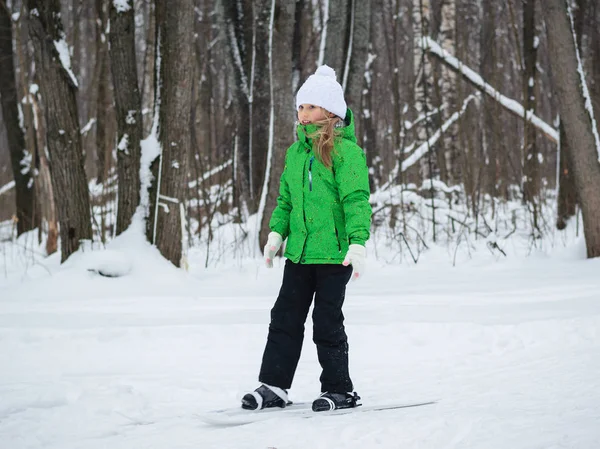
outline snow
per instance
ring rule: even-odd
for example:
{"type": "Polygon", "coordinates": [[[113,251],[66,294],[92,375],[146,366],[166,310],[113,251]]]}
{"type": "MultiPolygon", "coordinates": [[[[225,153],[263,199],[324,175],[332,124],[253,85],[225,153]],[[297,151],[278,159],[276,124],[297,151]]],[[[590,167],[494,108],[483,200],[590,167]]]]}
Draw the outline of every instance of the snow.
{"type": "Polygon", "coordinates": [[[125,152],[125,154],[129,154],[128,150],[129,142],[129,137],[127,133],[124,133],[117,147],[118,150],[121,151],[125,152]]]}
{"type": "Polygon", "coordinates": [[[13,188],[15,187],[15,181],[13,180],[14,181],[10,181],[6,184],[2,186],[0,186],[0,196],[9,191],[13,188]]]}
{"type": "MultiPolygon", "coordinates": [[[[486,82],[480,75],[443,49],[439,44],[429,37],[424,37],[420,44],[425,49],[437,55],[445,61],[449,65],[454,68],[489,95],[502,104],[505,108],[510,110],[517,115],[524,117],[525,111],[522,105],[518,102],[502,95],[494,88],[486,82]]],[[[556,142],[558,141],[558,131],[536,115],[532,115],[528,120],[556,142]]]]}
{"type": "Polygon", "coordinates": [[[71,68],[71,62],[69,49],[64,37],[59,40],[54,42],[55,47],[59,55],[59,58],[64,69],[66,71],[75,87],[78,87],[78,83],[76,78],[71,68]]]}
{"type": "Polygon", "coordinates": [[[96,118],[91,118],[85,126],[81,129],[80,134],[83,135],[87,134],[92,128],[93,126],[96,122],[96,118]]]}
{"type": "Polygon", "coordinates": [[[137,110],[128,110],[127,116],[126,117],[125,122],[130,125],[135,124],[136,122],[135,116],[137,112],[137,110]]]}
{"type": "MultiPolygon", "coordinates": [[[[416,263],[386,264],[387,246],[370,240],[367,271],[363,279],[349,284],[344,311],[350,346],[351,374],[364,404],[438,399],[437,405],[405,410],[300,419],[284,417],[230,429],[212,427],[199,421],[195,414],[228,406],[236,407],[244,392],[254,389],[268,326],[270,309],[280,287],[284,260],[277,259],[273,270],[266,269],[260,259],[242,258],[205,269],[203,251],[195,246],[189,253],[190,273],[174,268],[143,238],[143,221],[134,219],[134,225],[103,248],[86,245],[60,266],[58,253],[48,258],[38,256],[35,233],[26,233],[13,243],[2,238],[0,270],[0,446],[13,449],[178,448],[399,448],[407,449],[472,448],[600,448],[600,337],[600,259],[585,260],[585,244],[574,238],[550,251],[533,251],[528,258],[515,249],[526,241],[503,241],[509,257],[495,258],[484,246],[500,240],[495,233],[476,244],[485,249],[451,267],[446,248],[432,246],[416,263]]],[[[310,401],[319,394],[319,368],[308,322],[305,346],[290,397],[297,401],[310,401]]],[[[158,143],[147,140],[143,144],[146,159],[158,143]]]]}
{"type": "Polygon", "coordinates": [[[121,13],[128,12],[131,8],[130,0],[113,0],[113,5],[115,9],[118,13],[121,13]]]}

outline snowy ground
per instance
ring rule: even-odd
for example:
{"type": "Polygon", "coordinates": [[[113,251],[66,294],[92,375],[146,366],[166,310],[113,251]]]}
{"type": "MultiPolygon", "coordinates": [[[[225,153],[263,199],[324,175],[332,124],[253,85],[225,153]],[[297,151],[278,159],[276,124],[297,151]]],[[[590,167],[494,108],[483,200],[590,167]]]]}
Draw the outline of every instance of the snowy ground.
{"type": "MultiPolygon", "coordinates": [[[[209,427],[194,416],[201,411],[237,404],[241,395],[257,386],[256,377],[266,336],[270,308],[280,286],[282,265],[267,271],[258,260],[202,271],[200,256],[191,255],[190,275],[168,267],[148,246],[130,239],[121,249],[116,241],[110,251],[79,254],[59,269],[56,256],[41,263],[12,263],[18,256],[5,250],[0,280],[0,449],[191,448],[302,448],[503,449],[600,448],[600,260],[583,261],[580,246],[551,255],[505,258],[478,257],[456,267],[433,252],[416,265],[384,266],[372,259],[365,278],[349,286],[345,312],[351,350],[351,374],[364,403],[440,399],[434,406],[403,410],[306,419],[280,418],[233,428],[209,427]],[[101,265],[117,265],[127,276],[107,279],[86,270],[101,265]]],[[[311,400],[319,393],[319,369],[309,327],[291,398],[300,401],[311,400]]]]}

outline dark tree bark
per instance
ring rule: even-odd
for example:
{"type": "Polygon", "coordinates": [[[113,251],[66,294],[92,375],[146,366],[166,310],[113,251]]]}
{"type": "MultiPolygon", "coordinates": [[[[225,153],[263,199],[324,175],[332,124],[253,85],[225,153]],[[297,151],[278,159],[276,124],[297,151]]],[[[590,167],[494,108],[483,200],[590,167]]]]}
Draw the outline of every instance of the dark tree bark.
{"type": "Polygon", "coordinates": [[[235,160],[234,187],[234,203],[239,212],[246,207],[250,199],[250,133],[251,133],[249,116],[250,106],[250,76],[252,57],[252,51],[250,47],[252,40],[252,26],[246,25],[244,18],[251,17],[252,9],[249,1],[224,2],[224,15],[227,40],[230,51],[234,82],[232,93],[235,103],[235,125],[234,156],[235,160]]]}
{"type": "MultiPolygon", "coordinates": [[[[368,64],[365,68],[365,90],[362,101],[362,107],[360,111],[362,130],[360,143],[366,154],[367,164],[371,169],[369,173],[369,185],[372,192],[379,184],[381,178],[381,174],[378,170],[380,166],[377,156],[377,137],[376,126],[374,121],[373,98],[375,94],[373,88],[373,78],[375,74],[373,67],[373,60],[370,60],[368,64]]],[[[376,39],[373,24],[369,28],[369,48],[374,51],[376,39]]],[[[373,21],[375,17],[379,17],[382,12],[382,3],[374,5],[371,16],[368,20],[373,21]]]]}
{"type": "Polygon", "coordinates": [[[114,88],[118,131],[117,142],[118,204],[116,231],[117,235],[124,231],[130,224],[140,200],[140,178],[139,174],[141,150],[140,145],[143,129],[143,121],[141,111],[141,98],[138,86],[136,59],[134,10],[132,0],[128,1],[130,9],[125,11],[118,11],[112,1],[110,8],[110,50],[112,77],[114,88]]]}
{"type": "Polygon", "coordinates": [[[191,118],[192,87],[194,71],[194,10],[192,2],[185,0],[157,0],[156,14],[160,60],[160,90],[159,133],[158,138],[162,149],[161,166],[154,172],[159,205],[155,211],[156,202],[152,203],[148,230],[150,240],[154,242],[163,256],[177,266],[182,265],[182,231],[181,208],[187,196],[189,157],[191,150],[191,138],[190,134],[191,118]],[[156,221],[156,233],[154,237],[154,222],[156,221]]]}
{"type": "Polygon", "coordinates": [[[6,129],[13,175],[15,183],[17,222],[17,235],[32,230],[37,226],[36,209],[36,200],[32,174],[34,164],[33,160],[28,168],[22,165],[26,155],[26,149],[24,132],[19,123],[18,99],[12,42],[12,25],[9,10],[4,0],[0,0],[0,95],[3,119],[6,129]]]}
{"type": "MultiPolygon", "coordinates": [[[[253,22],[255,37],[254,50],[255,54],[254,59],[253,76],[250,76],[251,82],[252,101],[249,107],[251,140],[249,145],[250,155],[250,212],[257,212],[265,175],[269,133],[270,89],[269,64],[269,27],[271,6],[272,0],[254,0],[253,22]]],[[[292,30],[286,38],[291,42],[292,30]]],[[[287,70],[291,72],[291,67],[287,70]]]]}
{"type": "MultiPolygon", "coordinates": [[[[497,118],[501,112],[496,101],[483,97],[481,104],[481,138],[482,144],[487,161],[486,170],[487,170],[485,190],[494,198],[497,193],[497,185],[499,177],[499,166],[498,162],[499,150],[499,135],[494,134],[496,127],[497,118]]],[[[480,54],[481,58],[480,67],[480,72],[485,80],[489,82],[493,85],[498,85],[496,77],[497,73],[496,66],[497,66],[495,4],[494,0],[484,0],[483,5],[482,18],[483,22],[481,27],[480,36],[480,54]]]]}
{"type": "MultiPolygon", "coordinates": [[[[535,22],[535,0],[523,0],[523,44],[524,70],[522,75],[523,97],[523,106],[527,112],[535,113],[536,109],[537,73],[536,67],[537,57],[537,46],[535,42],[536,29],[535,22]]],[[[523,188],[524,200],[531,204],[532,208],[534,229],[538,227],[540,176],[540,164],[536,142],[536,130],[525,118],[524,123],[524,161],[523,165],[524,177],[523,188]]]]}
{"type": "Polygon", "coordinates": [[[600,35],[600,14],[600,5],[596,2],[592,2],[589,15],[586,16],[590,22],[590,26],[588,28],[590,31],[590,41],[591,53],[590,57],[591,61],[593,82],[592,87],[592,99],[597,116],[600,115],[600,35]]]}
{"type": "Polygon", "coordinates": [[[356,132],[359,143],[360,142],[363,130],[362,116],[361,112],[362,108],[363,91],[365,86],[365,68],[368,56],[368,49],[370,36],[371,6],[371,0],[352,0],[351,5],[353,12],[351,18],[352,45],[349,46],[350,58],[348,70],[348,74],[344,74],[345,83],[345,98],[348,105],[355,112],[356,122],[356,132]]]}
{"type": "Polygon", "coordinates": [[[327,15],[325,48],[323,62],[333,68],[336,72],[337,77],[340,82],[343,78],[347,53],[348,52],[350,15],[351,15],[350,1],[346,0],[328,0],[328,10],[327,15]]]}
{"type": "MultiPolygon", "coordinates": [[[[567,227],[567,220],[575,215],[578,202],[572,167],[572,162],[571,149],[565,132],[563,123],[561,121],[560,126],[560,148],[558,186],[557,211],[557,229],[561,230],[567,227]]],[[[582,54],[582,41],[584,26],[584,15],[587,4],[586,0],[578,0],[574,18],[574,25],[576,36],[576,43],[579,50],[582,54]]]]}
{"type": "Polygon", "coordinates": [[[58,0],[27,0],[30,34],[33,44],[47,127],[47,142],[50,159],[53,190],[55,194],[62,250],[61,260],[64,261],[79,248],[80,240],[92,240],[89,196],[83,158],[76,100],[77,83],[62,63],[55,42],[64,42],[64,34],[60,16],[60,4],[58,0]]]}
{"type": "Polygon", "coordinates": [[[45,127],[45,122],[40,105],[39,92],[36,94],[31,94],[30,98],[32,109],[32,114],[35,118],[31,121],[36,125],[32,125],[33,134],[31,137],[37,148],[38,159],[39,163],[38,167],[39,173],[36,186],[37,188],[36,192],[39,199],[41,212],[47,223],[47,229],[46,252],[49,255],[55,253],[58,248],[59,229],[55,196],[53,189],[49,162],[45,151],[40,151],[40,149],[45,148],[47,135],[45,127]]]}
{"type": "Polygon", "coordinates": [[[293,129],[291,125],[294,120],[294,104],[292,88],[292,69],[293,65],[292,56],[295,9],[295,3],[287,0],[274,2],[275,7],[272,34],[271,71],[272,95],[271,100],[273,115],[273,133],[272,148],[270,158],[270,169],[268,181],[265,185],[266,191],[266,202],[262,217],[261,229],[259,237],[259,244],[266,242],[269,231],[269,222],[279,194],[279,182],[284,166],[286,148],[290,145],[293,138],[293,129]]]}
{"type": "Polygon", "coordinates": [[[577,48],[574,39],[566,0],[545,0],[543,11],[547,31],[554,88],[556,92],[562,121],[571,150],[571,159],[578,196],[581,206],[588,258],[600,256],[600,185],[600,167],[598,150],[593,131],[593,124],[585,104],[580,75],[578,71],[577,48]]]}
{"type": "Polygon", "coordinates": [[[265,172],[266,158],[266,145],[268,138],[268,127],[267,112],[270,106],[268,63],[268,34],[269,14],[271,2],[267,0],[245,0],[233,2],[224,2],[224,12],[226,23],[226,32],[230,48],[235,79],[234,95],[236,100],[237,116],[236,124],[237,128],[237,181],[236,190],[241,197],[235,200],[241,200],[248,208],[250,213],[256,212],[265,172]]]}
{"type": "Polygon", "coordinates": [[[576,213],[577,200],[577,196],[573,173],[570,169],[572,165],[571,158],[571,149],[564,129],[564,125],[561,122],[560,129],[560,150],[559,173],[559,181],[557,205],[557,228],[560,230],[566,228],[566,221],[576,213]]]}
{"type": "Polygon", "coordinates": [[[146,47],[143,63],[143,68],[141,76],[142,111],[151,111],[144,114],[143,123],[143,135],[149,134],[152,128],[153,116],[152,112],[155,102],[155,96],[156,90],[155,81],[156,67],[155,69],[156,31],[156,26],[155,5],[153,1],[144,2],[145,14],[148,23],[146,29],[146,47]]]}
{"type": "Polygon", "coordinates": [[[90,114],[96,114],[96,175],[99,183],[103,183],[107,180],[109,171],[111,167],[112,151],[114,144],[114,137],[110,132],[110,128],[108,124],[110,116],[110,112],[113,106],[109,85],[110,69],[108,46],[107,37],[105,33],[108,21],[108,5],[102,0],[96,0],[96,32],[98,37],[96,45],[96,65],[93,82],[91,88],[96,90],[96,97],[90,109],[90,114]]]}

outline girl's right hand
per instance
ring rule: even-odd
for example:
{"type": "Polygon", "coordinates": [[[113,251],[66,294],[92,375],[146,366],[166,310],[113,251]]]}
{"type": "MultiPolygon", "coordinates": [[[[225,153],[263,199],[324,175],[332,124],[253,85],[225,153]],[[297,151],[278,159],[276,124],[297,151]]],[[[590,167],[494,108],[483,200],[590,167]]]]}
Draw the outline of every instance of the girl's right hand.
{"type": "Polygon", "coordinates": [[[281,246],[282,242],[282,237],[279,233],[275,232],[271,232],[268,236],[267,242],[264,248],[264,258],[267,268],[272,268],[275,255],[279,250],[281,246]]]}

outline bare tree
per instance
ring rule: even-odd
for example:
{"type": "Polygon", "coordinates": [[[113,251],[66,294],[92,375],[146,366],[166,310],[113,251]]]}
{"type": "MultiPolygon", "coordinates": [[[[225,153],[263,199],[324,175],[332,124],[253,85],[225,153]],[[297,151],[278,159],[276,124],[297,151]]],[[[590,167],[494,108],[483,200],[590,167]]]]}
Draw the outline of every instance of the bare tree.
{"type": "Polygon", "coordinates": [[[111,124],[113,105],[113,100],[110,90],[110,78],[111,62],[109,58],[108,40],[106,34],[109,16],[108,11],[108,4],[102,0],[96,0],[96,31],[98,38],[96,44],[96,53],[94,77],[91,88],[96,90],[92,97],[90,114],[96,114],[96,170],[98,182],[103,183],[108,180],[108,175],[112,165],[112,151],[114,147],[114,134],[111,129],[111,124]]]}
{"type": "Polygon", "coordinates": [[[366,84],[365,76],[366,66],[368,59],[368,50],[370,34],[371,20],[371,0],[351,0],[351,10],[349,16],[349,32],[348,47],[342,81],[345,92],[346,101],[355,114],[357,139],[361,140],[363,130],[362,115],[362,107],[363,91],[366,84]]]}
{"type": "Polygon", "coordinates": [[[258,209],[260,191],[265,172],[267,150],[266,145],[269,134],[267,116],[270,106],[268,59],[269,19],[271,0],[244,0],[233,2],[224,2],[224,13],[226,24],[226,32],[230,49],[235,80],[233,91],[236,103],[236,128],[237,178],[238,206],[247,207],[251,214],[258,209]]]}
{"type": "Polygon", "coordinates": [[[371,19],[371,0],[329,0],[325,6],[327,10],[324,15],[326,21],[321,32],[321,47],[323,51],[318,62],[328,65],[335,69],[338,80],[344,89],[347,105],[355,111],[356,131],[360,141],[361,129],[360,114],[363,89],[365,85],[365,68],[367,61],[371,19]]]}
{"type": "Polygon", "coordinates": [[[348,13],[351,7],[349,0],[328,0],[325,4],[324,21],[321,39],[321,49],[325,52],[320,54],[318,63],[330,65],[336,72],[338,79],[342,80],[345,72],[346,59],[350,41],[350,24],[348,18],[348,13]]]}
{"type": "Polygon", "coordinates": [[[189,170],[188,156],[191,152],[191,139],[190,135],[191,117],[192,87],[194,71],[194,16],[193,3],[186,0],[158,0],[156,7],[156,21],[158,29],[157,50],[160,57],[159,132],[158,138],[161,146],[161,156],[153,165],[153,171],[155,175],[154,202],[151,207],[148,232],[150,240],[155,243],[162,255],[178,267],[182,265],[182,231],[189,170]]]}
{"type": "Polygon", "coordinates": [[[16,193],[17,231],[18,235],[33,229],[37,226],[35,189],[33,185],[34,179],[32,175],[35,162],[26,156],[32,156],[32,152],[28,152],[25,145],[24,131],[20,124],[19,116],[18,95],[16,85],[14,58],[12,46],[12,31],[11,14],[4,0],[0,0],[0,62],[0,95],[3,119],[6,129],[16,193]]]}
{"type": "MultiPolygon", "coordinates": [[[[536,65],[537,61],[537,44],[535,14],[535,0],[523,0],[523,51],[524,65],[522,75],[523,97],[523,104],[527,114],[534,114],[536,109],[537,73],[536,65]]],[[[525,118],[524,123],[524,140],[523,151],[524,157],[523,168],[524,176],[523,189],[524,201],[530,203],[532,210],[533,225],[534,229],[538,229],[540,177],[540,158],[536,141],[536,130],[525,118]]]]}
{"type": "Polygon", "coordinates": [[[111,2],[110,11],[110,51],[112,75],[114,87],[118,132],[117,143],[118,207],[116,229],[117,234],[123,232],[129,225],[140,200],[140,178],[139,174],[140,160],[140,141],[142,137],[143,125],[141,110],[141,98],[138,84],[136,60],[134,10],[131,0],[118,4],[111,2]]]}
{"type": "Polygon", "coordinates": [[[572,157],[570,154],[571,150],[564,128],[564,124],[560,123],[560,145],[559,168],[559,179],[557,205],[557,229],[561,230],[566,228],[568,219],[576,214],[577,198],[577,192],[574,179],[573,172],[570,168],[570,161],[572,157]]]}
{"type": "Polygon", "coordinates": [[[571,148],[570,161],[574,171],[574,177],[582,212],[588,258],[600,257],[600,183],[600,145],[590,103],[586,106],[585,81],[570,19],[570,12],[567,0],[546,0],[544,4],[543,12],[547,30],[551,66],[553,73],[554,88],[558,96],[559,108],[567,139],[571,148]]]}
{"type": "Polygon", "coordinates": [[[63,261],[79,248],[80,240],[92,240],[89,196],[83,158],[76,100],[77,81],[70,70],[68,56],[60,13],[60,4],[58,0],[27,0],[30,35],[34,45],[34,50],[47,126],[46,133],[50,160],[53,189],[56,195],[57,214],[60,225],[61,257],[63,261]]]}
{"type": "Polygon", "coordinates": [[[259,243],[266,241],[269,230],[269,221],[276,204],[279,191],[279,180],[283,171],[285,156],[285,150],[291,143],[293,136],[294,107],[292,87],[292,53],[294,32],[295,2],[285,1],[273,1],[271,13],[269,44],[271,57],[269,64],[271,107],[270,116],[272,135],[269,139],[268,153],[269,157],[267,177],[264,187],[263,195],[265,203],[259,237],[259,243]]]}

